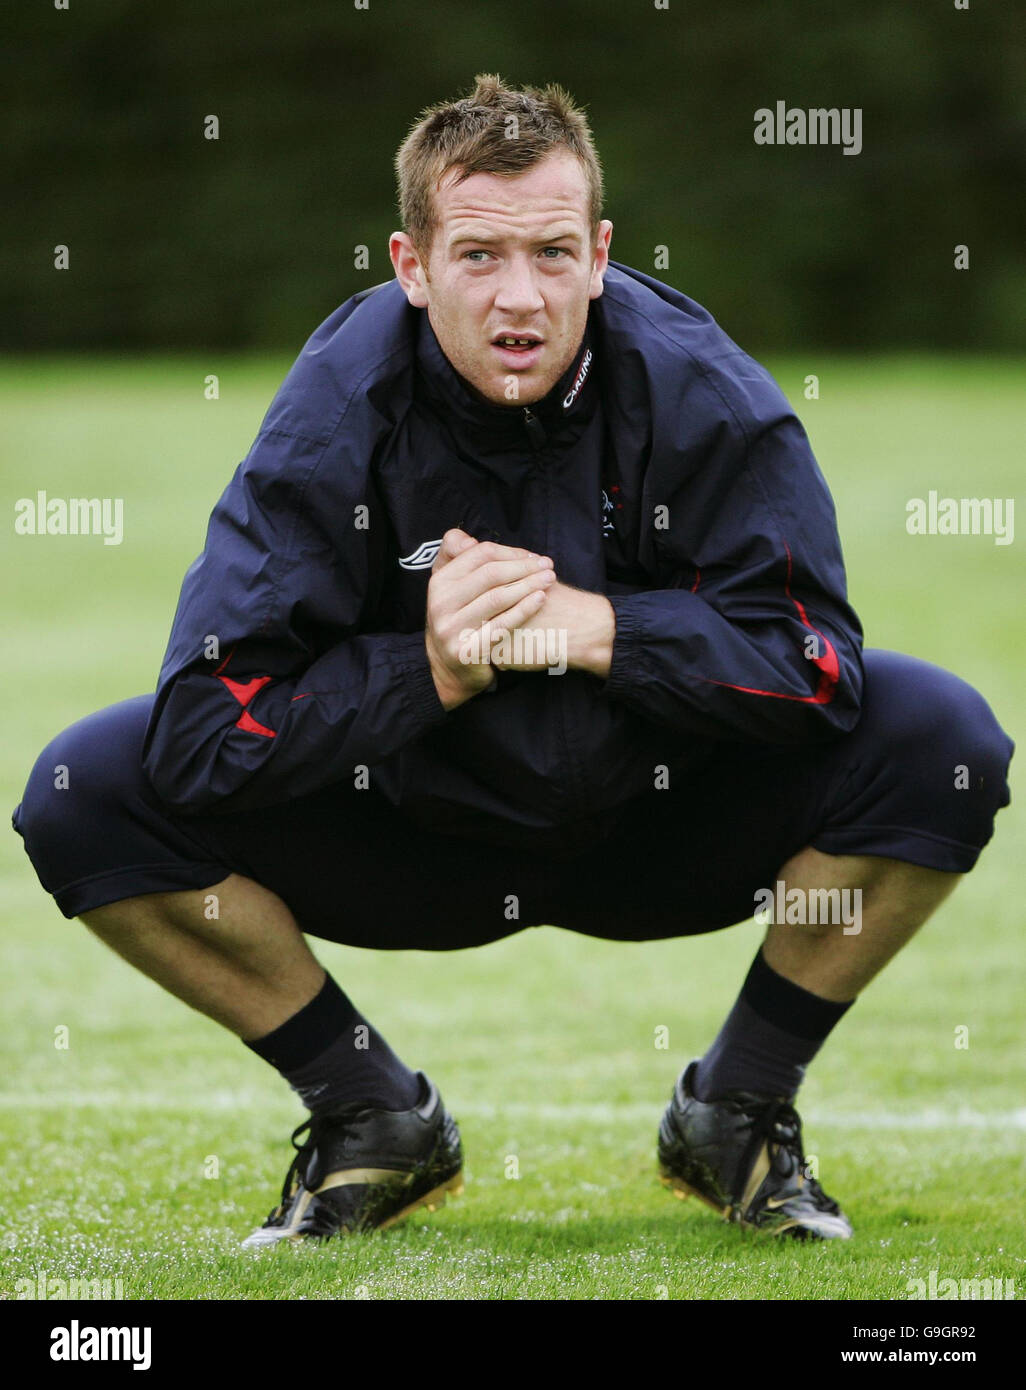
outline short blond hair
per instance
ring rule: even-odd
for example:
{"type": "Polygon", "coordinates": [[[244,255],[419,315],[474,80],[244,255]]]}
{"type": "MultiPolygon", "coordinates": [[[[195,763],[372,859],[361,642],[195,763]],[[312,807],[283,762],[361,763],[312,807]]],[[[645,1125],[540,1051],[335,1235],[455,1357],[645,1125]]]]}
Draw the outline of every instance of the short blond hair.
{"type": "Polygon", "coordinates": [[[440,102],[423,110],[395,155],[399,209],[403,226],[422,259],[426,260],[438,225],[434,197],[439,181],[449,169],[460,168],[459,182],[477,173],[511,176],[526,171],[553,150],[566,149],[581,161],[587,180],[591,234],[596,237],[603,207],[603,174],[587,120],[568,92],[556,84],[518,89],[506,85],[498,74],[477,74],[473,91],[461,100],[440,102]]]}

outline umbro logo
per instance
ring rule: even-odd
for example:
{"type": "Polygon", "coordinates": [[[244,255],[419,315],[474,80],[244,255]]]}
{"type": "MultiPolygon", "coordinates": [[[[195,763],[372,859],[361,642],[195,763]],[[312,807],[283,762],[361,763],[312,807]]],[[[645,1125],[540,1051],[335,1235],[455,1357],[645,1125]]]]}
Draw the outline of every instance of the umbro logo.
{"type": "Polygon", "coordinates": [[[431,568],[442,544],[442,538],[423,542],[409,555],[398,559],[398,563],[401,568],[408,570],[419,570],[431,568]]]}

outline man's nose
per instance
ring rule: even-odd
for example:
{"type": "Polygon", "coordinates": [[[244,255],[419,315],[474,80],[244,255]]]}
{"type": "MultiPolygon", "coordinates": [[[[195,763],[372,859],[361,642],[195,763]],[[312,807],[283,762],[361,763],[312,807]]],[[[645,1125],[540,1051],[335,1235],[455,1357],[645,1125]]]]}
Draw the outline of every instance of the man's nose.
{"type": "Polygon", "coordinates": [[[526,256],[511,258],[504,266],[495,298],[495,308],[512,316],[523,317],[541,310],[545,302],[540,290],[536,272],[530,259],[526,256]]]}

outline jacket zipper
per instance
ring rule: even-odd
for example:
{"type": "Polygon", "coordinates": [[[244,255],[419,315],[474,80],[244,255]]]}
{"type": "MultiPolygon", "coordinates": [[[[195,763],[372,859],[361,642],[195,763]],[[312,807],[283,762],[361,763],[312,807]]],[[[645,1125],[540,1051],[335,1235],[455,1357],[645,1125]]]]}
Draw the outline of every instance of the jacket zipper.
{"type": "Polygon", "coordinates": [[[532,445],[536,450],[544,446],[547,437],[544,429],[538,418],[531,412],[530,408],[525,406],[523,410],[525,426],[532,445]]]}

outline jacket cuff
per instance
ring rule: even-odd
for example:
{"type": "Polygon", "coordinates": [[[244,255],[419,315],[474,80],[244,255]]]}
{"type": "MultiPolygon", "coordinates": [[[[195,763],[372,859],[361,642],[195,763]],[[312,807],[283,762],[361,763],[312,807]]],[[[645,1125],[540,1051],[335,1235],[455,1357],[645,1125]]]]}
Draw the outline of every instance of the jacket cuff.
{"type": "Polygon", "coordinates": [[[622,697],[635,689],[643,675],[644,660],[643,628],[637,595],[616,595],[606,594],[607,598],[614,610],[616,624],[609,675],[601,689],[603,695],[613,698],[622,697]]]}
{"type": "Polygon", "coordinates": [[[447,712],[438,695],[427,654],[424,631],[397,635],[395,654],[402,676],[406,698],[414,714],[415,721],[425,729],[441,722],[446,718],[447,712]]]}

